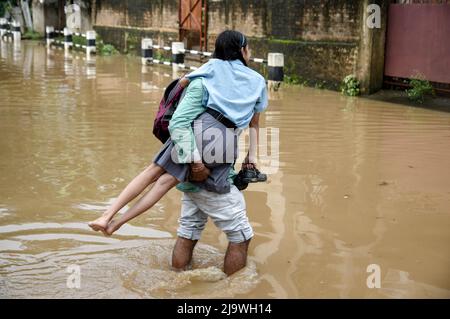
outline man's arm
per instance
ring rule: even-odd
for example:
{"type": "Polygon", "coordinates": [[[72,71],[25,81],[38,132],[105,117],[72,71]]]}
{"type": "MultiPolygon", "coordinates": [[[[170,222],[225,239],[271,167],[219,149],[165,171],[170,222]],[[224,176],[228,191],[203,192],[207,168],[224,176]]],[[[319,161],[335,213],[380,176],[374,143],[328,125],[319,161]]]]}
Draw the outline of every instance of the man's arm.
{"type": "Polygon", "coordinates": [[[257,160],[257,149],[259,137],[259,123],[260,113],[255,113],[252,118],[249,125],[249,138],[250,136],[249,145],[249,150],[247,155],[244,161],[244,163],[251,163],[255,164],[257,160]]]}
{"type": "Polygon", "coordinates": [[[264,80],[262,77],[261,82],[261,89],[260,96],[255,106],[255,112],[249,124],[249,132],[250,138],[249,147],[249,151],[243,163],[243,167],[253,168],[249,166],[255,166],[253,165],[245,165],[248,164],[256,164],[257,158],[257,151],[259,136],[259,125],[260,113],[266,109],[268,105],[268,98],[266,85],[264,80]]]}

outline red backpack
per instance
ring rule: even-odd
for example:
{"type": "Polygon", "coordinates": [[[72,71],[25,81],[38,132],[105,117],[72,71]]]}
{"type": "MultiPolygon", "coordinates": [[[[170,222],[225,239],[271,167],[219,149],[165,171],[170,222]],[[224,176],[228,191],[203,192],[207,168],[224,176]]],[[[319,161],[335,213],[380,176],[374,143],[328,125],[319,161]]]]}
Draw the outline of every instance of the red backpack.
{"type": "Polygon", "coordinates": [[[170,136],[169,129],[168,131],[169,122],[177,107],[184,89],[179,83],[180,79],[176,79],[169,84],[165,90],[164,94],[159,106],[156,116],[154,120],[153,129],[153,134],[164,144],[170,136]]]}

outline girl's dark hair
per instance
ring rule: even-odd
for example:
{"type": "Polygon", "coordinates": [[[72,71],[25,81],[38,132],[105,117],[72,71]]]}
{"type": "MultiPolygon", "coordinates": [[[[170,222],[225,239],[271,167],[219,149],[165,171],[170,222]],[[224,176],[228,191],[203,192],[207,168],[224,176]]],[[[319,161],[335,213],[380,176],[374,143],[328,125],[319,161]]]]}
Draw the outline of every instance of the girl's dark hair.
{"type": "Polygon", "coordinates": [[[215,45],[215,49],[213,54],[213,58],[224,60],[234,60],[239,59],[246,67],[247,65],[240,49],[247,46],[247,40],[245,36],[241,32],[230,30],[226,30],[219,34],[216,40],[215,45]]]}

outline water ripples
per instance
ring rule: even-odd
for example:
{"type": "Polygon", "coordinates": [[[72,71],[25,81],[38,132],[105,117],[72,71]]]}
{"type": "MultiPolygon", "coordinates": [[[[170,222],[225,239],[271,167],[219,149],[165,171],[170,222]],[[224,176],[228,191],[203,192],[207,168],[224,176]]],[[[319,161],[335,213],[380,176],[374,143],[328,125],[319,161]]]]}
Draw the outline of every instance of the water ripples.
{"type": "Polygon", "coordinates": [[[213,227],[207,229],[195,252],[192,270],[180,274],[171,270],[170,261],[180,208],[180,194],[173,190],[141,217],[124,226],[112,237],[105,237],[88,229],[87,222],[99,216],[131,179],[150,163],[160,144],[152,135],[153,118],[164,87],[172,80],[165,67],[140,65],[139,60],[121,57],[95,57],[95,62],[86,60],[83,54],[74,52],[66,56],[62,50],[49,50],[35,42],[23,41],[20,49],[0,44],[0,195],[0,297],[63,298],[123,298],[306,297],[365,296],[365,267],[375,261],[394,266],[386,278],[384,296],[407,296],[406,287],[422,298],[425,293],[448,296],[443,277],[448,278],[447,255],[449,179],[450,113],[359,98],[346,98],[335,92],[295,87],[284,87],[271,98],[269,108],[262,117],[261,127],[279,128],[279,141],[273,141],[277,147],[276,170],[269,173],[269,182],[252,185],[245,192],[249,216],[256,234],[251,246],[248,267],[227,279],[221,270],[226,237],[213,227]],[[67,288],[68,266],[80,266],[82,277],[80,290],[67,288]],[[430,264],[426,272],[417,262],[420,258],[430,264]],[[415,282],[411,278],[423,278],[423,283],[415,282]]]}

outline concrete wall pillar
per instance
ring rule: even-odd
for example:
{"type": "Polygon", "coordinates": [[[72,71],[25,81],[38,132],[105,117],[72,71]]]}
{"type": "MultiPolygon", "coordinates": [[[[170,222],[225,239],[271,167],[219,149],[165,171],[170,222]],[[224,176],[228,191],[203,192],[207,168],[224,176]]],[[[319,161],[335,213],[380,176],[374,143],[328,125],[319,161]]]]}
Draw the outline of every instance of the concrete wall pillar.
{"type": "Polygon", "coordinates": [[[43,34],[45,33],[45,25],[44,4],[42,3],[38,0],[33,0],[31,8],[33,17],[33,27],[35,31],[40,33],[43,34]]]}
{"type": "Polygon", "coordinates": [[[390,0],[362,0],[361,11],[361,21],[359,51],[357,62],[356,75],[360,82],[361,94],[370,94],[375,92],[382,88],[383,83],[384,71],[385,42],[387,23],[387,11],[390,0]],[[375,18],[374,12],[369,5],[377,4],[380,9],[379,16],[380,20],[379,27],[374,21],[368,18],[375,18]]]}

